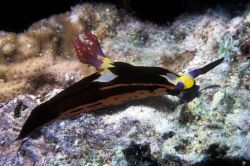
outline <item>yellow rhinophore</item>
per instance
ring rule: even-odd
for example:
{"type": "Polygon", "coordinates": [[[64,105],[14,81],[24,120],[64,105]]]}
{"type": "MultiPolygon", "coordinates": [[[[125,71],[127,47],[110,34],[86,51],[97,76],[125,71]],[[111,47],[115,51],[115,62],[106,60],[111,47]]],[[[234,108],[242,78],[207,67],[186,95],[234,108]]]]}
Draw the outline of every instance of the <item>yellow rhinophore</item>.
{"type": "Polygon", "coordinates": [[[101,56],[98,56],[97,59],[101,60],[103,62],[98,69],[103,70],[104,70],[110,67],[113,67],[112,62],[109,58],[101,56]]]}

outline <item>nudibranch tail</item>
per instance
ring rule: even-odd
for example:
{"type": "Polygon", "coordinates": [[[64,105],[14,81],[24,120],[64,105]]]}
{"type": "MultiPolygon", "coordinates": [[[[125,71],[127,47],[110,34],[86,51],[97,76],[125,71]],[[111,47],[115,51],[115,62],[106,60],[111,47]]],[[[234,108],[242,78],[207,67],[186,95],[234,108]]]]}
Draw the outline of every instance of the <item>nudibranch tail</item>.
{"type": "Polygon", "coordinates": [[[27,137],[31,134],[31,131],[33,131],[38,128],[39,128],[45,124],[52,122],[58,116],[58,112],[55,110],[51,110],[49,104],[44,103],[38,106],[33,110],[28,118],[24,124],[20,132],[20,133],[17,138],[16,141],[21,140],[27,137]]]}
{"type": "Polygon", "coordinates": [[[101,70],[106,68],[112,66],[112,62],[106,57],[101,48],[97,37],[93,34],[89,32],[84,32],[86,33],[80,34],[78,35],[74,42],[74,47],[76,52],[76,56],[78,57],[81,62],[91,65],[97,68],[97,69],[101,69],[101,70]]]}

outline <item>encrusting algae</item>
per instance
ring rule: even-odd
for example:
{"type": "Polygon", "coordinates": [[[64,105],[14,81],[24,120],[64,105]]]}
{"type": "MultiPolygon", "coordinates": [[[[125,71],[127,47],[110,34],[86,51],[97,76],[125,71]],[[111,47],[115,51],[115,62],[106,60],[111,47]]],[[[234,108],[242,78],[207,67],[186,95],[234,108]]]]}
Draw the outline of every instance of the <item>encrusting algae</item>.
{"type": "Polygon", "coordinates": [[[70,73],[74,73],[75,80],[79,80],[81,77],[86,76],[94,72],[93,68],[89,69],[86,65],[81,64],[74,56],[73,43],[72,44],[73,39],[77,33],[87,30],[91,27],[94,32],[101,38],[105,37],[110,30],[118,21],[118,15],[114,7],[108,5],[104,8],[100,5],[95,6],[88,4],[87,5],[75,7],[72,13],[66,13],[46,19],[32,25],[26,32],[18,34],[0,31],[0,102],[5,102],[18,95],[26,93],[33,94],[38,94],[42,92],[48,93],[52,89],[57,86],[63,87],[68,86],[65,82],[65,74],[70,73]],[[46,79],[41,84],[37,83],[42,79],[46,79]],[[33,84],[40,84],[34,87],[33,84]],[[50,78],[46,80],[48,76],[50,78]]]}

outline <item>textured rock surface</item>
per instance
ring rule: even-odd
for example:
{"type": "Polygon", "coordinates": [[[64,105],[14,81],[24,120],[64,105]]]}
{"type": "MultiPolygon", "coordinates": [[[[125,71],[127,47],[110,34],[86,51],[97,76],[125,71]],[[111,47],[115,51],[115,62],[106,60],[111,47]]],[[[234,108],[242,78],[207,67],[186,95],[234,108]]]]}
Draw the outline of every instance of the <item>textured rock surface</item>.
{"type": "Polygon", "coordinates": [[[25,33],[19,34],[0,32],[0,99],[2,103],[0,107],[0,165],[41,165],[45,164],[50,165],[175,165],[188,164],[202,165],[216,162],[237,165],[248,163],[250,151],[250,94],[249,89],[250,81],[249,58],[250,46],[249,42],[250,32],[250,16],[246,12],[238,17],[230,18],[218,11],[211,10],[202,15],[183,15],[170,25],[160,26],[138,20],[128,14],[119,11],[112,6],[100,4],[84,4],[74,8],[69,12],[51,17],[34,24],[25,33]],[[202,66],[220,57],[226,57],[226,61],[212,71],[198,78],[197,82],[201,87],[200,95],[188,104],[179,104],[177,98],[166,96],[162,96],[134,102],[105,110],[101,113],[81,115],[72,119],[57,121],[38,132],[34,133],[33,137],[23,142],[14,142],[23,124],[33,108],[81,78],[94,72],[93,68],[80,63],[75,57],[72,45],[72,38],[78,33],[86,30],[95,32],[100,39],[103,50],[111,60],[128,62],[135,65],[156,66],[165,67],[180,72],[185,72],[202,66]]]}

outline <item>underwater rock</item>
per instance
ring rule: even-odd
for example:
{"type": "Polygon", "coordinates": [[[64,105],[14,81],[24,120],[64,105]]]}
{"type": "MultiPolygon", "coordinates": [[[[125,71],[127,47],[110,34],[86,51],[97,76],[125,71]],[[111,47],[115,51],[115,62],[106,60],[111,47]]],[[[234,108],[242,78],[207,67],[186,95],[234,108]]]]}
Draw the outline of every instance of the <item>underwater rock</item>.
{"type": "Polygon", "coordinates": [[[248,133],[246,137],[246,139],[245,143],[246,141],[245,146],[244,155],[243,155],[245,159],[250,161],[250,133],[248,133]]]}
{"type": "MultiPolygon", "coordinates": [[[[72,8],[68,13],[53,16],[33,24],[26,32],[17,34],[9,32],[0,32],[0,165],[41,165],[45,164],[50,165],[131,165],[135,164],[162,165],[206,165],[217,163],[226,163],[238,165],[248,164],[249,160],[250,103],[249,92],[249,60],[248,55],[250,31],[248,14],[240,14],[236,17],[231,18],[214,9],[202,14],[184,14],[168,25],[158,25],[148,22],[144,22],[123,11],[117,9],[113,6],[105,4],[93,4],[85,3],[72,8]],[[184,73],[199,67],[220,57],[226,56],[227,60],[210,72],[197,78],[197,83],[201,86],[198,96],[188,103],[181,105],[176,97],[167,96],[160,96],[138,101],[134,101],[124,105],[113,107],[91,114],[83,114],[73,118],[57,121],[40,130],[33,133],[32,137],[22,142],[14,142],[23,124],[34,107],[49,99],[66,87],[93,73],[95,69],[79,62],[75,56],[72,43],[75,35],[84,31],[93,31],[100,39],[101,45],[105,54],[114,61],[123,61],[136,65],[165,67],[180,73],[184,73]]],[[[246,9],[245,13],[250,13],[246,9]]]]}
{"type": "Polygon", "coordinates": [[[14,33],[10,33],[2,31],[0,33],[1,40],[0,41],[1,55],[10,55],[15,51],[16,47],[16,34],[14,33]]]}

